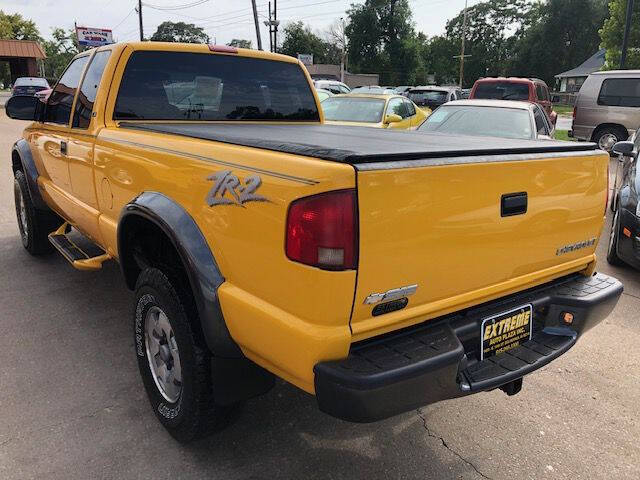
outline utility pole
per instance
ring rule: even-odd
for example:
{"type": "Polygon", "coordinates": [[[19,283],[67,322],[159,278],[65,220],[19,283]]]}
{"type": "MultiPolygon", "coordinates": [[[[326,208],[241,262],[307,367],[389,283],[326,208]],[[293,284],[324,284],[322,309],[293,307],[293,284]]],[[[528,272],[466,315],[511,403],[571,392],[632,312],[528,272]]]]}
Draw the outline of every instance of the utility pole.
{"type": "Polygon", "coordinates": [[[274,0],[273,23],[274,21],[274,47],[273,52],[277,53],[278,50],[277,35],[278,28],[279,22],[277,19],[277,0],[274,0]]]}
{"type": "Polygon", "coordinates": [[[345,30],[346,26],[345,25],[344,18],[340,17],[341,26],[342,40],[341,44],[342,48],[341,62],[340,81],[344,84],[345,63],[346,57],[346,43],[345,30]]]}
{"type": "Polygon", "coordinates": [[[270,52],[274,52],[273,45],[273,33],[271,25],[272,13],[271,6],[271,2],[268,2],[268,20],[265,20],[263,23],[267,26],[269,30],[269,34],[270,52]]]}
{"type": "Polygon", "coordinates": [[[139,25],[140,41],[144,40],[143,28],[142,9],[142,0],[138,0],[138,6],[137,10],[139,18],[139,25]]]}
{"type": "Polygon", "coordinates": [[[252,4],[254,20],[257,38],[258,51],[259,50],[263,50],[262,46],[262,42],[259,28],[258,13],[257,14],[256,0],[252,0],[252,4]]]}
{"type": "Polygon", "coordinates": [[[628,43],[630,31],[634,5],[634,0],[627,0],[626,22],[625,27],[621,54],[620,65],[621,70],[625,69],[626,57],[627,55],[628,43]]]}
{"type": "Polygon", "coordinates": [[[465,51],[465,41],[467,30],[467,10],[468,0],[465,0],[465,6],[463,20],[463,28],[461,44],[460,67],[460,72],[459,85],[462,90],[463,84],[464,65],[465,51]]]}

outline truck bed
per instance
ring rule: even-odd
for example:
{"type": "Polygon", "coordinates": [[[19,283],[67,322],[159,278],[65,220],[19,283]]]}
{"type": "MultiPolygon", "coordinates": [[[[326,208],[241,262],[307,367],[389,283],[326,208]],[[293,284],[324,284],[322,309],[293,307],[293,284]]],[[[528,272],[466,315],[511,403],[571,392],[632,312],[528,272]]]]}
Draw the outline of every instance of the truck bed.
{"type": "MultiPolygon", "coordinates": [[[[559,153],[564,152],[584,152],[596,150],[597,146],[593,143],[523,140],[488,137],[458,136],[433,133],[328,125],[300,125],[221,123],[160,123],[122,122],[119,127],[190,137],[311,157],[349,164],[362,164],[376,162],[439,159],[450,159],[445,163],[464,163],[464,158],[503,155],[559,153]]],[[[443,164],[439,161],[433,164],[443,164]]]]}

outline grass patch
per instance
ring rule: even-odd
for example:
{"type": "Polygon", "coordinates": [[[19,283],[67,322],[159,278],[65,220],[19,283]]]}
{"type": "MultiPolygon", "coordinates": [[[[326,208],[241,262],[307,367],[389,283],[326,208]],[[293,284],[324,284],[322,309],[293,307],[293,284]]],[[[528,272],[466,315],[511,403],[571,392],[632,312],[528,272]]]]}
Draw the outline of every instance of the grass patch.
{"type": "Polygon", "coordinates": [[[553,109],[557,114],[562,115],[572,115],[573,111],[573,106],[569,105],[557,104],[553,104],[553,109]]]}
{"type": "Polygon", "coordinates": [[[568,135],[568,131],[566,130],[556,130],[554,136],[555,140],[570,141],[575,141],[575,139],[569,137],[568,135]]]}

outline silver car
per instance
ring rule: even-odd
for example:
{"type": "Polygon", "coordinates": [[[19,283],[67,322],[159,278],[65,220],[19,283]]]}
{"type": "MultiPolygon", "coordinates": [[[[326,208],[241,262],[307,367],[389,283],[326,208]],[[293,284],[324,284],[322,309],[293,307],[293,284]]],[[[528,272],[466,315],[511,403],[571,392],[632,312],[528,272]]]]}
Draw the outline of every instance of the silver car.
{"type": "Polygon", "coordinates": [[[601,149],[611,152],[612,147],[616,142],[628,139],[634,134],[636,128],[640,123],[640,70],[625,70],[623,71],[606,71],[593,73],[586,79],[579,92],[574,109],[573,124],[569,135],[579,140],[596,142],[601,149]]]}
{"type": "Polygon", "coordinates": [[[549,140],[553,138],[555,129],[545,112],[538,104],[520,101],[502,100],[460,100],[448,102],[436,109],[422,124],[417,130],[450,134],[480,136],[491,136],[516,139],[528,139],[549,140]]]}

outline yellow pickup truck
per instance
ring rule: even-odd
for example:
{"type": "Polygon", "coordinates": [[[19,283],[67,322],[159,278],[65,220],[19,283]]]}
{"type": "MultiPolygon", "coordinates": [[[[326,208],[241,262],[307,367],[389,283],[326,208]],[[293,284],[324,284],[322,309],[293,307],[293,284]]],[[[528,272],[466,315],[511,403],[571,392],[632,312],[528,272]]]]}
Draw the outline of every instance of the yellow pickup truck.
{"type": "Polygon", "coordinates": [[[355,422],[375,421],[433,402],[499,388],[512,395],[520,390],[523,377],[568,351],[582,334],[610,314],[623,289],[616,279],[595,272],[595,251],[606,207],[609,156],[589,143],[516,141],[325,125],[311,79],[302,64],[292,57],[228,47],[147,42],[110,45],[76,55],[45,103],[31,97],[14,97],[5,105],[8,116],[31,121],[11,152],[18,224],[24,247],[35,256],[57,249],[77,269],[96,270],[109,259],[119,262],[126,285],[136,293],[131,317],[135,352],[145,387],[156,415],[174,437],[185,442],[228,424],[243,401],[268,391],[277,376],[316,396],[319,408],[332,416],[355,422]]]}

